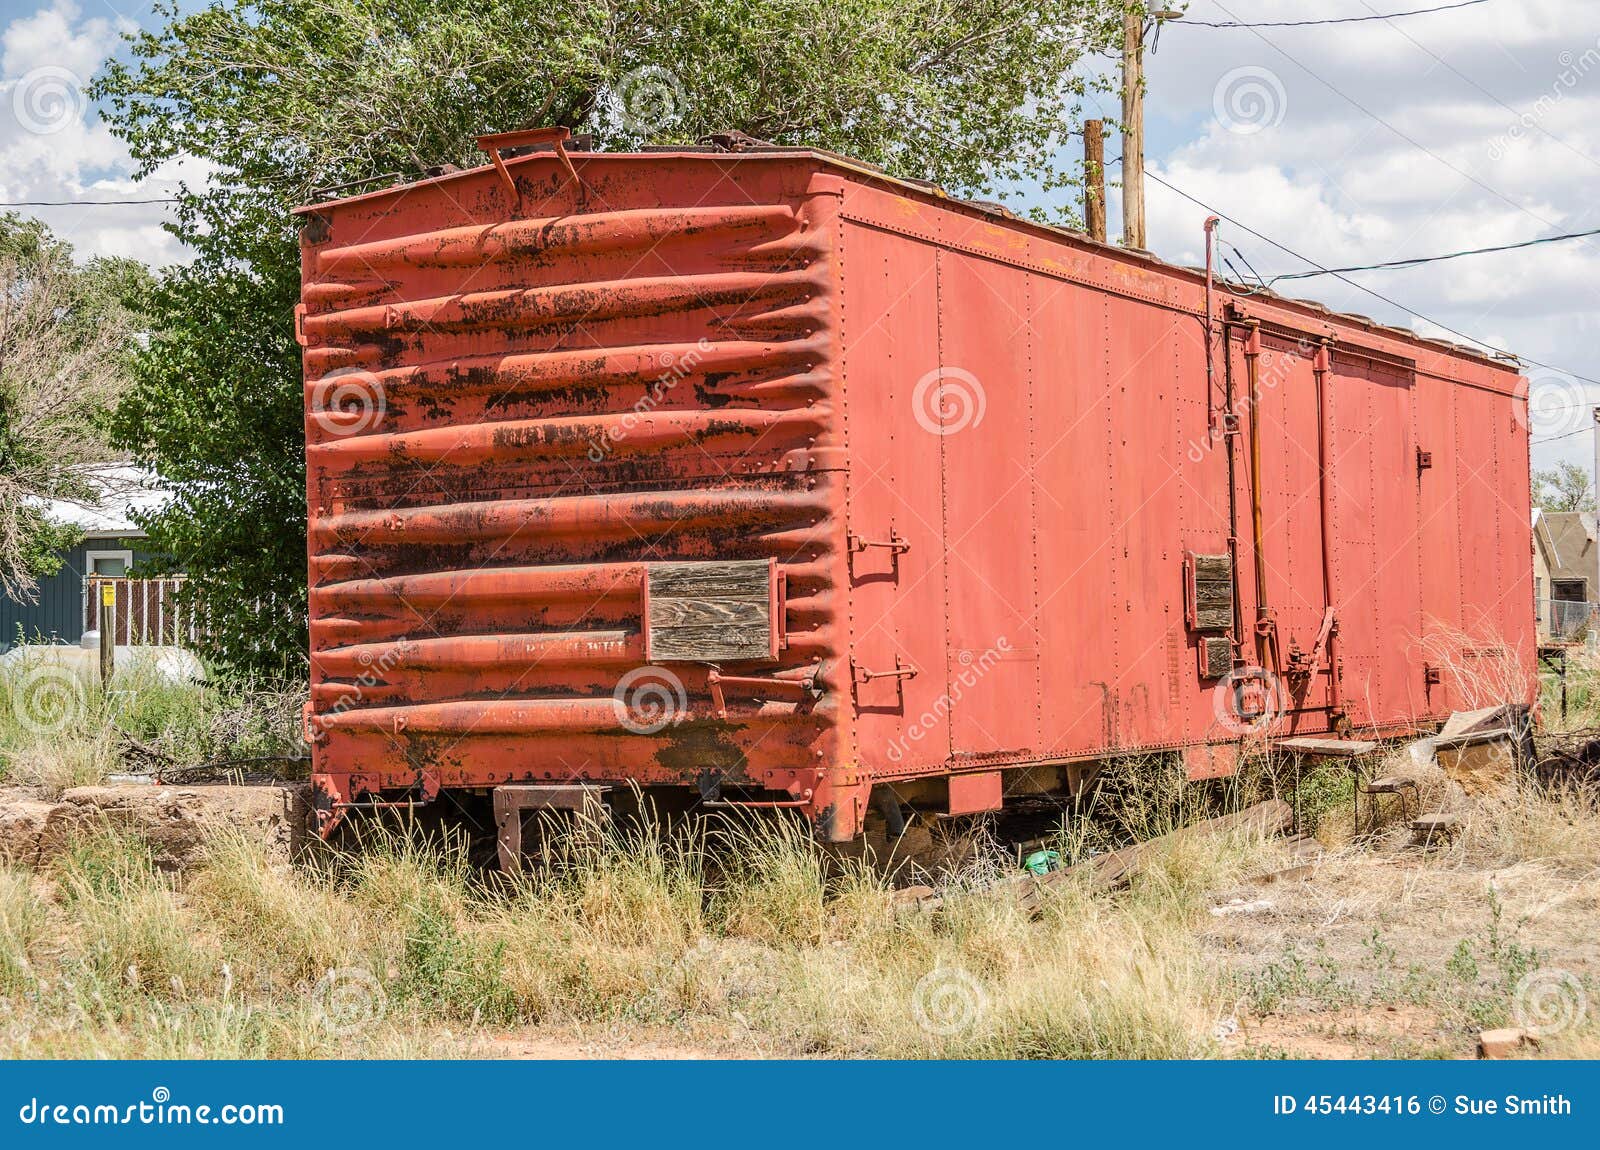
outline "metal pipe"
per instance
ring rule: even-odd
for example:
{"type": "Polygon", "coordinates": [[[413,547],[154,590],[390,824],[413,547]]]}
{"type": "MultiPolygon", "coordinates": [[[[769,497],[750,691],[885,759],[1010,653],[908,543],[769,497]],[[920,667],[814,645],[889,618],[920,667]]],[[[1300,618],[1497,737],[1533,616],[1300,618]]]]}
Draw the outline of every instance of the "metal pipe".
{"type": "Polygon", "coordinates": [[[811,799],[801,799],[799,800],[775,800],[771,801],[749,800],[705,800],[701,805],[707,808],[723,809],[728,808],[759,809],[796,809],[811,805],[811,799]]]}
{"type": "Polygon", "coordinates": [[[1236,415],[1230,338],[1224,326],[1224,430],[1227,446],[1227,481],[1229,528],[1227,544],[1233,578],[1233,615],[1232,642],[1235,667],[1243,663],[1243,630],[1242,600],[1239,592],[1238,575],[1239,546],[1238,533],[1238,507],[1236,473],[1236,415]]]}
{"type": "Polygon", "coordinates": [[[1322,566],[1325,608],[1332,616],[1332,623],[1327,635],[1326,656],[1329,678],[1329,696],[1331,716],[1336,720],[1343,715],[1338,657],[1338,621],[1333,568],[1333,530],[1332,484],[1329,473],[1331,458],[1331,427],[1329,413],[1328,376],[1331,370],[1331,354],[1328,339],[1323,339],[1314,356],[1313,369],[1316,385],[1322,566]]]}
{"type": "Polygon", "coordinates": [[[1214,357],[1214,341],[1215,329],[1213,299],[1214,269],[1214,247],[1215,231],[1221,218],[1212,214],[1204,221],[1205,247],[1205,320],[1207,415],[1208,433],[1214,431],[1214,417],[1213,399],[1215,384],[1214,357]]]}
{"type": "Polygon", "coordinates": [[[1262,499],[1262,460],[1260,406],[1259,359],[1261,353],[1260,320],[1248,319],[1243,321],[1247,331],[1244,350],[1249,400],[1249,440],[1252,535],[1256,600],[1255,604],[1256,626],[1261,665],[1276,673],[1280,670],[1274,624],[1268,602],[1264,547],[1264,533],[1262,499]]]}
{"type": "Polygon", "coordinates": [[[414,810],[419,807],[427,805],[431,800],[404,799],[406,800],[395,800],[341,801],[332,804],[333,809],[342,811],[349,810],[390,810],[397,809],[414,810]]]}

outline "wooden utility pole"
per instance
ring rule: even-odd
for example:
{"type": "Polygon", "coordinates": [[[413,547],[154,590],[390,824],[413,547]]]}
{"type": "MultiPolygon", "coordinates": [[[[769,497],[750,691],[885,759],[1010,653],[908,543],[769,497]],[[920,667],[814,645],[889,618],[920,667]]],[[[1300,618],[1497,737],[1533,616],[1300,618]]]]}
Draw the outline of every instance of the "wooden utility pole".
{"type": "Polygon", "coordinates": [[[1084,145],[1084,211],[1087,232],[1090,238],[1102,243],[1106,241],[1106,219],[1104,153],[1104,127],[1101,119],[1086,120],[1083,125],[1084,145]]]}
{"type": "Polygon", "coordinates": [[[1124,246],[1143,250],[1146,246],[1143,139],[1143,71],[1142,67],[1144,24],[1142,5],[1130,5],[1124,19],[1124,33],[1122,79],[1123,185],[1124,246]]]}
{"type": "Polygon", "coordinates": [[[102,685],[108,689],[114,674],[115,666],[115,633],[116,629],[115,588],[111,582],[101,582],[101,601],[99,607],[99,668],[102,685]]]}

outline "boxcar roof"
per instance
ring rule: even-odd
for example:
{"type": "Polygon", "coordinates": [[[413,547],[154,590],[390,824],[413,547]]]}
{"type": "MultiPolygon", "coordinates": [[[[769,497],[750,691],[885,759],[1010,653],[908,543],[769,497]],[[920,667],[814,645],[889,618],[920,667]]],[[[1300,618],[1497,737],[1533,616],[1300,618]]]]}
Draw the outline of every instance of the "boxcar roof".
{"type": "MultiPolygon", "coordinates": [[[[706,146],[663,147],[640,152],[596,152],[567,149],[575,164],[594,162],[636,162],[641,159],[706,159],[723,163],[807,160],[863,180],[888,185],[908,196],[977,212],[1015,230],[1039,233],[1113,258],[1140,263],[1190,280],[1203,281],[1204,270],[1168,262],[1151,253],[1095,240],[1082,232],[1021,218],[999,204],[956,197],[931,182],[892,176],[874,164],[820,149],[774,145],[735,150],[706,146]]],[[[1251,297],[1306,310],[1331,320],[1356,325],[1406,343],[1448,351],[1512,373],[1521,370],[1516,356],[1492,353],[1450,340],[1424,336],[1412,330],[1384,324],[1360,314],[1336,311],[1315,300],[1291,297],[1217,276],[1216,283],[1247,290],[1251,297]]],[[[419,180],[401,182],[355,195],[330,199],[293,209],[296,215],[316,214],[336,205],[368,202],[429,186],[443,186],[493,170],[492,162],[419,180]]],[[[541,147],[503,159],[508,167],[525,160],[550,158],[554,150],[541,147]]]]}

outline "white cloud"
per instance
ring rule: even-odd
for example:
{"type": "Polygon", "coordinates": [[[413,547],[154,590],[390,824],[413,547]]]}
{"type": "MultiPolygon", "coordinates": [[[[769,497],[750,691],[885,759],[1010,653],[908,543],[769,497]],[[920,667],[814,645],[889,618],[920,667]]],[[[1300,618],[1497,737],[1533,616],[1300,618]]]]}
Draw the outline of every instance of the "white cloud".
{"type": "MultiPolygon", "coordinates": [[[[1600,173],[1600,6],[1589,0],[1532,0],[1522,4],[1494,3],[1398,20],[1297,29],[1225,30],[1195,27],[1166,29],[1148,68],[1152,126],[1148,162],[1154,174],[1325,266],[1358,265],[1515,242],[1600,225],[1592,189],[1600,173]],[[1271,74],[1264,88],[1281,101],[1258,132],[1234,132],[1212,112],[1220,79],[1242,69],[1271,74]]],[[[1451,338],[1435,321],[1538,360],[1600,378],[1589,352],[1600,312],[1600,237],[1353,277],[1405,306],[1396,308],[1328,277],[1284,283],[1285,292],[1451,338]]],[[[1411,7],[1372,0],[1194,0],[1189,20],[1293,20],[1369,14],[1411,7]]],[[[1155,184],[1147,192],[1151,247],[1160,255],[1190,264],[1200,260],[1203,210],[1155,184]]],[[[1265,276],[1306,269],[1305,264],[1225,223],[1222,234],[1265,276]]],[[[1535,447],[1536,467],[1562,457],[1586,462],[1591,444],[1581,435],[1535,447]]],[[[1575,401],[1600,400],[1600,387],[1567,386],[1575,401]]],[[[1552,372],[1529,363],[1528,375],[1548,379],[1552,372]]]]}
{"type": "Polygon", "coordinates": [[[14,209],[40,218],[85,257],[99,254],[130,255],[160,266],[184,258],[183,248],[159,227],[167,209],[159,203],[109,207],[85,205],[80,201],[152,199],[171,193],[179,176],[203,180],[206,166],[191,163],[181,170],[170,165],[147,180],[134,182],[135,164],[125,147],[99,119],[85,92],[94,74],[120,45],[122,34],[138,26],[123,15],[88,14],[72,0],[55,0],[10,21],[0,32],[0,200],[7,204],[41,201],[81,202],[73,207],[24,206],[14,209]]]}
{"type": "Polygon", "coordinates": [[[85,18],[79,6],[70,0],[57,0],[52,7],[42,8],[29,16],[13,20],[0,37],[0,67],[9,78],[46,65],[62,68],[85,83],[114,49],[122,33],[136,28],[134,22],[122,16],[85,18]]]}

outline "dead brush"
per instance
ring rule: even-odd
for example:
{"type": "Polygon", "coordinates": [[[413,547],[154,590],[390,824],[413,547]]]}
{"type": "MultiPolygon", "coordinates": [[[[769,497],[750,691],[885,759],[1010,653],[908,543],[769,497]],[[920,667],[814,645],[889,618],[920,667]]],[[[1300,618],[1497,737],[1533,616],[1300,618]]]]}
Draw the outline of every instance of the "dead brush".
{"type": "MultiPolygon", "coordinates": [[[[135,842],[87,841],[49,870],[55,885],[0,885],[0,943],[53,989],[42,997],[14,970],[0,995],[28,1033],[8,1054],[213,1057],[418,1056],[452,1052],[513,1028],[538,1025],[625,1035],[661,1026],[762,1053],[921,1057],[1190,1057],[1217,1054],[1217,1024],[1234,1013],[1239,988],[1207,940],[1221,929],[1207,910],[1251,879],[1289,863],[1279,842],[1258,833],[1176,835],[1148,854],[1132,881],[1114,891],[1097,886],[1086,867],[1051,885],[1033,913],[991,874],[993,857],[941,883],[932,906],[903,900],[873,871],[833,860],[793,821],[747,817],[711,831],[703,822],[666,823],[640,802],[637,818],[586,817],[549,828],[547,868],[486,880],[459,838],[439,839],[402,824],[369,830],[360,852],[314,870],[271,866],[258,845],[224,833],[181,885],[155,871],[135,842]],[[320,986],[331,969],[375,994],[371,1017],[349,1032],[325,1025],[320,986]]],[[[1558,803],[1518,817],[1481,798],[1455,846],[1400,872],[1354,851],[1334,858],[1315,921],[1395,903],[1431,873],[1481,893],[1473,868],[1544,857],[1579,898],[1592,898],[1596,851],[1592,812],[1558,803]]],[[[1249,762],[1237,779],[1192,788],[1169,761],[1114,768],[1094,826],[1076,819],[1061,836],[1068,861],[1170,832],[1278,786],[1271,762],[1249,762]]]]}
{"type": "Polygon", "coordinates": [[[827,927],[828,878],[826,861],[803,823],[793,817],[763,818],[741,812],[714,832],[715,882],[709,897],[710,913],[721,932],[771,944],[820,942],[827,927]]]}
{"type": "Polygon", "coordinates": [[[19,993],[34,982],[34,971],[30,954],[43,935],[46,923],[46,908],[35,889],[33,877],[27,872],[0,865],[0,993],[10,994],[19,993]]]}
{"type": "Polygon", "coordinates": [[[1542,788],[1524,780],[1496,793],[1479,797],[1463,814],[1463,822],[1454,847],[1456,857],[1477,866],[1494,867],[1530,862],[1548,866],[1567,878],[1593,881],[1600,876],[1600,792],[1591,787],[1542,788]]]}
{"type": "Polygon", "coordinates": [[[540,835],[548,850],[548,866],[524,871],[510,882],[507,899],[483,901],[477,936],[484,945],[498,947],[505,980],[518,1002],[535,1019],[550,1021],[629,1017],[657,1020],[704,1007],[708,1001],[686,956],[696,953],[706,932],[704,828],[696,821],[669,828],[646,801],[640,801],[637,820],[616,820],[594,810],[541,818],[540,835]]]}
{"type": "Polygon", "coordinates": [[[518,881],[521,902],[538,906],[543,914],[582,923],[599,941],[624,946],[687,947],[704,933],[703,889],[705,884],[706,848],[704,823],[697,819],[669,829],[649,801],[636,791],[637,818],[623,821],[593,809],[573,813],[568,821],[547,812],[541,818],[541,835],[553,845],[548,868],[528,870],[518,881]]]}
{"type": "Polygon", "coordinates": [[[1421,658],[1438,669],[1465,711],[1527,700],[1534,685],[1527,668],[1515,646],[1493,633],[1475,634],[1430,620],[1426,635],[1412,640],[1421,658]]]}
{"type": "Polygon", "coordinates": [[[37,735],[19,743],[8,751],[7,777],[9,781],[34,790],[44,799],[58,800],[66,791],[78,787],[102,785],[119,768],[121,744],[114,730],[102,727],[88,730],[65,730],[48,735],[37,735]]]}

